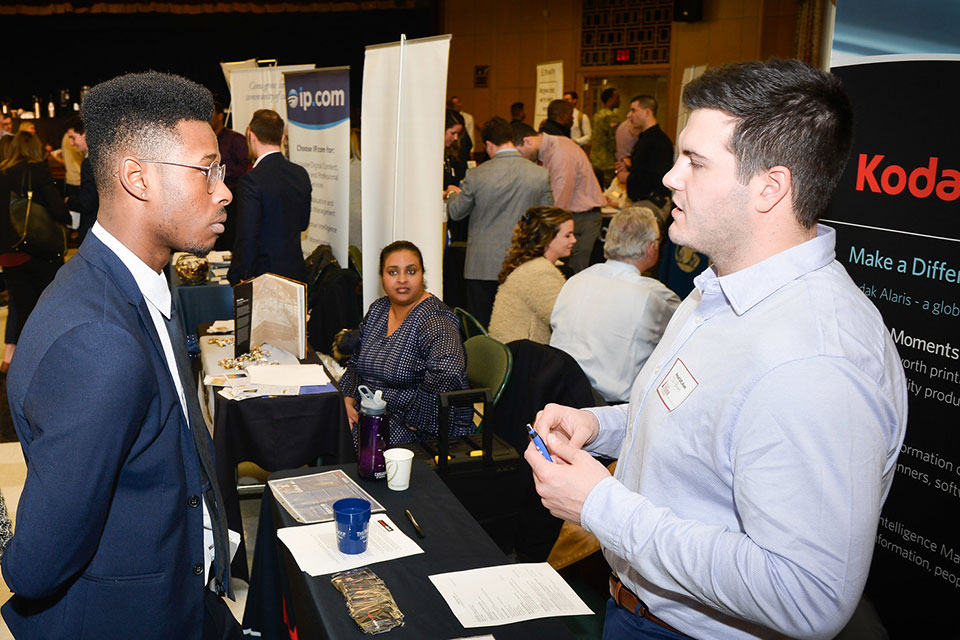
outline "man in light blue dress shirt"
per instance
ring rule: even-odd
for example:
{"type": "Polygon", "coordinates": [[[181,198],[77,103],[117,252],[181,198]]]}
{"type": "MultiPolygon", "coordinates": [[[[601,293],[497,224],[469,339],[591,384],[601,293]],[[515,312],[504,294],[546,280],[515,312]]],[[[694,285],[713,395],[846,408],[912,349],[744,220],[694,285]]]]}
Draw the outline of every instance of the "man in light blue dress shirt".
{"type": "Polygon", "coordinates": [[[850,151],[852,108],[837,78],[796,61],[740,63],[712,70],[688,85],[682,98],[692,113],[679,139],[680,157],[663,182],[675,191],[671,240],[707,254],[713,263],[678,310],[634,383],[629,404],[581,411],[548,404],[535,423],[557,462],[549,463],[532,447],[524,453],[537,478],[537,489],[550,511],[595,533],[614,572],[603,638],[779,638],[832,638],[848,621],[860,599],[869,569],[880,510],[889,491],[906,425],[907,391],[900,358],[878,312],[834,258],[835,231],[816,222],[833,192],[850,151]],[[614,477],[589,453],[620,458],[614,477]]]}

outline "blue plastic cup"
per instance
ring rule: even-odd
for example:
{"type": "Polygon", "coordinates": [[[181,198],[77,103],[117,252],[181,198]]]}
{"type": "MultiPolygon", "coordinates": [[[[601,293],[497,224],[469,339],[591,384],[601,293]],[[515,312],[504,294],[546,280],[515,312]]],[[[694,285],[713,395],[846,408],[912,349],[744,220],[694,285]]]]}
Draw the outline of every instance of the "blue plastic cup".
{"type": "Polygon", "coordinates": [[[340,552],[347,554],[361,554],[367,549],[369,522],[371,511],[371,505],[369,501],[358,498],[345,498],[334,502],[333,507],[337,528],[337,541],[340,552]]]}

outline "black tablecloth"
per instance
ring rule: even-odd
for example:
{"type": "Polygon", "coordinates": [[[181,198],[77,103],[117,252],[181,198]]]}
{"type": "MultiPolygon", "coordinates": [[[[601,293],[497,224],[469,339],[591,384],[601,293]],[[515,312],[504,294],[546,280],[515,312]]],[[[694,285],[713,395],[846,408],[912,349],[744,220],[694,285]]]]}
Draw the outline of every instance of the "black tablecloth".
{"type": "MultiPolygon", "coordinates": [[[[233,576],[245,580],[249,577],[235,469],[240,462],[250,461],[269,471],[275,471],[322,463],[352,462],[356,456],[342,398],[337,391],[310,395],[252,398],[239,401],[230,401],[217,394],[215,399],[214,438],[217,479],[222,493],[229,528],[240,533],[241,542],[230,568],[233,576]]],[[[306,361],[319,362],[314,354],[309,353],[306,361]]],[[[201,336],[209,325],[200,325],[201,336]]]]}
{"type": "Polygon", "coordinates": [[[172,297],[182,326],[187,333],[191,332],[200,324],[233,319],[233,291],[230,285],[217,283],[194,285],[185,285],[178,276],[174,265],[170,265],[169,272],[169,279],[172,297]]]}
{"type": "MultiPolygon", "coordinates": [[[[358,480],[355,464],[340,465],[345,471],[386,508],[391,519],[424,549],[425,553],[376,564],[369,567],[385,582],[405,617],[405,625],[388,633],[389,638],[441,639],[488,634],[494,634],[498,640],[542,638],[573,638],[559,619],[542,619],[502,626],[464,629],[427,576],[435,574],[504,564],[509,561],[430,468],[415,459],[409,490],[401,492],[390,491],[384,482],[358,480]],[[425,533],[425,539],[417,539],[412,526],[403,514],[409,508],[425,533]]],[[[294,627],[298,638],[366,638],[348,614],[343,597],[330,583],[330,576],[312,577],[299,570],[293,557],[276,536],[277,528],[297,525],[294,519],[274,500],[271,492],[266,490],[262,503],[253,568],[243,622],[244,630],[259,631],[264,639],[288,640],[294,627]]],[[[313,469],[274,473],[271,479],[295,476],[318,471],[313,469]]]]}

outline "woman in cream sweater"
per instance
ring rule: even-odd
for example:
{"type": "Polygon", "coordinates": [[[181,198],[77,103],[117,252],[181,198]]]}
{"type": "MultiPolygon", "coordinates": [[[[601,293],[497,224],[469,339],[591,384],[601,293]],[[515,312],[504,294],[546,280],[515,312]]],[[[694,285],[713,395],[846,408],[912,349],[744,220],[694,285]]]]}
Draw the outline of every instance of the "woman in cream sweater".
{"type": "Polygon", "coordinates": [[[524,339],[547,344],[551,337],[550,318],[554,304],[565,281],[564,277],[555,265],[558,260],[569,256],[576,241],[572,216],[565,210],[553,207],[536,207],[528,210],[515,227],[511,246],[498,278],[500,283],[494,303],[489,330],[491,336],[504,343],[524,339]]]}

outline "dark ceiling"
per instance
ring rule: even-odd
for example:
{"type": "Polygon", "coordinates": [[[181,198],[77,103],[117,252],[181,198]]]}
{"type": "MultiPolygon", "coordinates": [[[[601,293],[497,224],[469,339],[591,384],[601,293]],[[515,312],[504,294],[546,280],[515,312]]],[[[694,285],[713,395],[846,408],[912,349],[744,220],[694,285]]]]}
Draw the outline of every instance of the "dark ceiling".
{"type": "Polygon", "coordinates": [[[0,76],[0,100],[15,108],[31,108],[35,94],[44,105],[66,87],[75,100],[82,85],[91,85],[123,73],[150,69],[181,74],[203,84],[226,100],[230,96],[218,62],[258,58],[276,58],[280,64],[315,63],[318,67],[351,65],[351,92],[357,105],[362,87],[362,68],[365,45],[397,41],[403,33],[409,39],[438,34],[437,2],[419,2],[411,9],[270,14],[228,13],[198,15],[176,15],[168,13],[106,14],[87,13],[43,16],[4,15],[1,19],[5,55],[0,76]]]}

